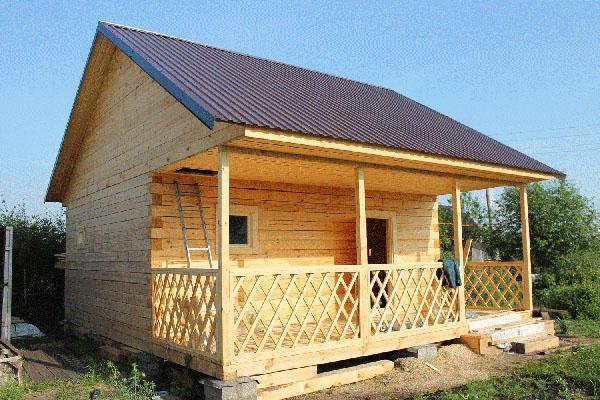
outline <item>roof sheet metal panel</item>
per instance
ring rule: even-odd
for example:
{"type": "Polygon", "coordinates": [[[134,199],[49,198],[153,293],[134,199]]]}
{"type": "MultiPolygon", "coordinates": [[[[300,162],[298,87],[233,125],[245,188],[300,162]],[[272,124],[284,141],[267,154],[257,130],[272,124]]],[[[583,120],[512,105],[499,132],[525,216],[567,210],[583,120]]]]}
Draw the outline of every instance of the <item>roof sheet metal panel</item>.
{"type": "Polygon", "coordinates": [[[277,62],[220,49],[180,39],[127,27],[101,22],[98,30],[104,34],[209,126],[212,119],[353,141],[504,165],[554,174],[561,174],[552,168],[446,116],[391,90],[277,62]]]}

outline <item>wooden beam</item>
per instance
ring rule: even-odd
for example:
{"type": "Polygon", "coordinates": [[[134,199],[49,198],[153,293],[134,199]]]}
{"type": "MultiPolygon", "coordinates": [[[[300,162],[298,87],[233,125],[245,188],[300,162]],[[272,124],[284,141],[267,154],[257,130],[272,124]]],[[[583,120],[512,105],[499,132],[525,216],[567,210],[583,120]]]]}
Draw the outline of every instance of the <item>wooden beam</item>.
{"type": "Polygon", "coordinates": [[[466,265],[468,260],[469,255],[471,250],[473,240],[471,239],[467,239],[465,242],[463,253],[463,265],[466,265]]]}
{"type": "Polygon", "coordinates": [[[317,365],[311,365],[309,366],[280,371],[267,374],[261,374],[252,376],[253,379],[257,381],[257,388],[259,390],[275,386],[279,386],[287,384],[311,379],[317,376],[317,365]]]}
{"type": "Polygon", "coordinates": [[[522,262],[523,288],[524,293],[523,304],[524,310],[533,311],[532,285],[531,274],[531,261],[530,238],[530,231],[528,213],[528,198],[526,184],[519,185],[520,195],[521,224],[522,226],[522,241],[523,263],[522,262]]]}
{"type": "Polygon", "coordinates": [[[362,166],[355,169],[356,177],[355,193],[356,209],[356,257],[357,265],[363,266],[360,271],[359,280],[359,326],[363,347],[367,347],[370,334],[370,313],[371,309],[370,305],[369,286],[369,275],[370,273],[366,267],[368,265],[367,234],[366,200],[365,191],[365,170],[362,166]]]}
{"type": "Polygon", "coordinates": [[[392,165],[388,165],[368,162],[359,162],[337,158],[331,158],[318,155],[303,154],[299,153],[298,154],[281,151],[259,149],[247,147],[234,146],[233,144],[225,146],[230,154],[236,154],[253,155],[267,157],[282,158],[294,160],[302,160],[328,163],[343,166],[356,166],[364,168],[395,171],[450,179],[457,178],[467,179],[476,182],[489,183],[491,187],[504,186],[511,186],[515,184],[515,181],[482,177],[472,174],[461,174],[437,171],[392,165]]]}
{"type": "Polygon", "coordinates": [[[467,169],[482,174],[511,176],[506,180],[527,181],[534,181],[550,179],[555,175],[546,173],[500,165],[445,156],[439,156],[401,149],[334,139],[330,139],[307,134],[257,127],[246,127],[245,137],[295,147],[294,152],[311,147],[331,153],[352,153],[370,158],[384,158],[391,162],[395,161],[413,164],[425,165],[442,171],[450,169],[467,169]]]}
{"type": "Polygon", "coordinates": [[[224,149],[220,148],[218,152],[218,193],[217,216],[217,230],[218,264],[216,307],[218,319],[216,334],[217,334],[217,351],[224,369],[231,364],[233,356],[232,330],[231,328],[233,324],[231,310],[230,277],[229,262],[229,162],[228,153],[224,149]]]}
{"type": "Polygon", "coordinates": [[[372,378],[390,371],[394,369],[394,363],[389,360],[380,360],[367,363],[330,371],[319,374],[314,377],[304,380],[274,387],[259,391],[258,396],[258,400],[279,400],[302,395],[326,389],[337,386],[353,383],[372,378]]]}
{"type": "Polygon", "coordinates": [[[465,264],[462,240],[463,239],[462,228],[462,210],[460,180],[455,180],[455,182],[452,195],[454,242],[454,253],[455,259],[459,261],[460,267],[462,284],[459,289],[460,320],[464,322],[466,317],[465,300],[465,292],[464,288],[465,282],[464,268],[465,264]]]}

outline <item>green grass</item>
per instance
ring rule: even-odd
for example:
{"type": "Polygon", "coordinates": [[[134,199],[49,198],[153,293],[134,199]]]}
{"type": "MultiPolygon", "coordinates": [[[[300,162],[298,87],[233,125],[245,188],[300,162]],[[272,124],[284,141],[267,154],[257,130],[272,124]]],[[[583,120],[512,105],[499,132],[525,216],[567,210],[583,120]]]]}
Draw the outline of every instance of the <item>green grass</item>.
{"type": "Polygon", "coordinates": [[[110,361],[100,359],[93,353],[88,353],[85,342],[81,342],[76,346],[86,354],[81,354],[87,365],[85,373],[76,378],[66,381],[52,381],[40,383],[27,382],[20,386],[15,383],[11,383],[0,388],[0,400],[23,400],[37,394],[42,395],[46,398],[50,398],[58,400],[85,400],[90,399],[90,394],[95,388],[102,391],[101,399],[130,400],[141,400],[147,398],[153,388],[153,384],[145,380],[144,376],[134,363],[130,368],[119,367],[110,361]]]}
{"type": "Polygon", "coordinates": [[[600,338],[600,321],[586,320],[564,320],[567,327],[567,334],[574,335],[586,336],[596,338],[600,338]]]}
{"type": "Polygon", "coordinates": [[[543,360],[534,362],[514,372],[508,376],[474,381],[461,388],[418,397],[419,400],[463,400],[504,399],[508,400],[535,399],[573,399],[600,398],[600,343],[589,347],[579,346],[566,351],[558,352],[543,360]]]}

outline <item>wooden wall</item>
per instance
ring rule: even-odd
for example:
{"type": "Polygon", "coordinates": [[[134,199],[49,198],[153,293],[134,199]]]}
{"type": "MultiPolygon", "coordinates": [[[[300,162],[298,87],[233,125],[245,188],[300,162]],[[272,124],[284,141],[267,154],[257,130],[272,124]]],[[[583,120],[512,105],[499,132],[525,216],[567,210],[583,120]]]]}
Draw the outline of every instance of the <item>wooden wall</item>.
{"type": "Polygon", "coordinates": [[[229,126],[219,123],[214,131],[210,131],[187,110],[117,49],[112,58],[74,167],[63,203],[67,208],[67,264],[65,288],[66,318],[78,326],[91,329],[104,336],[146,350],[151,348],[149,341],[151,334],[150,284],[151,216],[150,171],[202,151],[208,146],[210,135],[229,126]]]}
{"type": "MultiPolygon", "coordinates": [[[[236,206],[256,208],[258,216],[258,243],[254,250],[240,252],[231,247],[232,267],[279,265],[356,264],[355,219],[355,207],[354,192],[348,189],[249,181],[231,180],[230,199],[231,213],[235,214],[236,206]]],[[[439,239],[437,217],[437,196],[400,193],[367,191],[367,211],[383,211],[396,214],[397,262],[432,261],[439,259],[439,239]]],[[[157,267],[185,263],[185,256],[174,187],[175,175],[155,175],[152,184],[152,266],[157,267]]],[[[211,245],[215,249],[215,233],[217,182],[216,177],[203,177],[178,175],[183,194],[184,214],[186,218],[191,247],[204,247],[195,200],[193,182],[200,182],[211,245]]],[[[196,254],[193,258],[198,261],[195,266],[206,266],[206,255],[196,254]]]]}

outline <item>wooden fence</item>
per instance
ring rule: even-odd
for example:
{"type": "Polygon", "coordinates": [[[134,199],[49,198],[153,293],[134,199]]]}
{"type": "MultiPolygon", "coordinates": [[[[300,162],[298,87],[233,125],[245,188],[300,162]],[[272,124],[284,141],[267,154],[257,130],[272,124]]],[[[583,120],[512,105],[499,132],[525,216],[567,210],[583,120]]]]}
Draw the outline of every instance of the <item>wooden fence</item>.
{"type": "Polygon", "coordinates": [[[502,262],[498,261],[468,261],[465,268],[465,295],[466,307],[474,309],[505,310],[510,310],[514,309],[523,310],[526,308],[524,304],[524,276],[527,272],[523,270],[525,264],[521,261],[502,262]]]}

